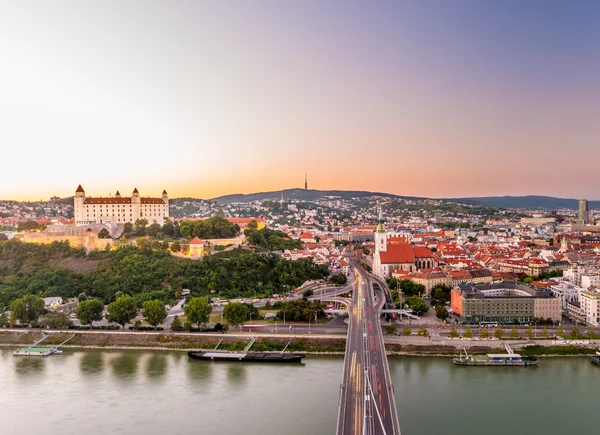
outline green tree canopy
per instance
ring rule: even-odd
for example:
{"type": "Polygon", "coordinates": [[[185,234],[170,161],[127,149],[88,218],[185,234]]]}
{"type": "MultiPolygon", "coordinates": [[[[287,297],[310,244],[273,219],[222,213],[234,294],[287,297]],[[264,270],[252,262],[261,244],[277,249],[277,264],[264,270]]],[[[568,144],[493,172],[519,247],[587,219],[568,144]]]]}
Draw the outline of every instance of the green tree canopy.
{"type": "Polygon", "coordinates": [[[73,322],[69,319],[68,315],[63,313],[54,311],[55,312],[50,312],[40,318],[40,326],[45,328],[56,329],[65,329],[72,325],[73,322]]]}
{"type": "Polygon", "coordinates": [[[102,320],[103,316],[104,304],[100,300],[96,299],[89,299],[79,303],[79,305],[76,310],[76,317],[80,320],[81,324],[92,326],[93,322],[102,320]]]}
{"type": "Polygon", "coordinates": [[[223,316],[227,322],[235,328],[239,325],[243,324],[246,320],[248,316],[248,308],[244,304],[237,302],[231,302],[225,306],[223,312],[223,316]]]}
{"type": "Polygon", "coordinates": [[[104,228],[100,230],[98,234],[98,237],[102,239],[106,239],[110,238],[110,234],[108,230],[105,228],[104,228]]]}
{"type": "Polygon", "coordinates": [[[156,328],[159,325],[164,322],[168,315],[165,304],[163,301],[156,299],[152,300],[146,301],[143,304],[143,315],[148,323],[156,328]]]}
{"type": "Polygon", "coordinates": [[[208,323],[212,310],[212,306],[208,302],[206,298],[202,297],[194,297],[189,300],[186,304],[184,308],[184,312],[188,321],[192,323],[196,323],[199,328],[202,323],[204,325],[208,323]]]}
{"type": "Polygon", "coordinates": [[[108,312],[107,321],[114,322],[120,324],[124,329],[126,324],[130,321],[136,317],[136,306],[134,300],[128,294],[123,296],[117,297],[116,301],[113,302],[108,305],[108,312]]]}
{"type": "Polygon", "coordinates": [[[10,306],[12,317],[17,320],[22,324],[29,326],[32,322],[37,321],[40,316],[45,311],[43,298],[33,295],[27,295],[13,301],[10,306]]]}

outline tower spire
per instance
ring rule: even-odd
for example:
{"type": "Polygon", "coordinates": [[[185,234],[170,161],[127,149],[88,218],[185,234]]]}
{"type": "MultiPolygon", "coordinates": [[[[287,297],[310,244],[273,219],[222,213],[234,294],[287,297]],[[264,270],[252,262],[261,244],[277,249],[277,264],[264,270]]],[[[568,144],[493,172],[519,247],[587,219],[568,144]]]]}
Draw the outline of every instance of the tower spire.
{"type": "Polygon", "coordinates": [[[378,224],[376,228],[376,232],[381,233],[387,232],[384,225],[384,222],[382,212],[382,206],[383,205],[379,204],[379,211],[378,224]]]}

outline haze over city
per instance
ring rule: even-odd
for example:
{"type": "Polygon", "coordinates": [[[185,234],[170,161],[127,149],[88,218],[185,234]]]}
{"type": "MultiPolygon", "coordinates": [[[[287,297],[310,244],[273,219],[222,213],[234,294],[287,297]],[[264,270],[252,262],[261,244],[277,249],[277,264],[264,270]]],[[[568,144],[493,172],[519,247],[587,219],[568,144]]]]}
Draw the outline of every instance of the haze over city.
{"type": "Polygon", "coordinates": [[[168,2],[150,1],[60,2],[6,2],[0,15],[0,49],[3,54],[0,103],[2,160],[8,163],[0,173],[0,198],[37,199],[53,195],[70,196],[79,183],[100,195],[139,188],[142,194],[157,195],[167,186],[170,196],[214,197],[218,195],[302,187],[306,171],[309,175],[309,189],[355,189],[434,197],[539,194],[597,199],[599,148],[597,144],[600,103],[600,6],[597,2],[383,1],[372,3],[339,1],[168,2]]]}

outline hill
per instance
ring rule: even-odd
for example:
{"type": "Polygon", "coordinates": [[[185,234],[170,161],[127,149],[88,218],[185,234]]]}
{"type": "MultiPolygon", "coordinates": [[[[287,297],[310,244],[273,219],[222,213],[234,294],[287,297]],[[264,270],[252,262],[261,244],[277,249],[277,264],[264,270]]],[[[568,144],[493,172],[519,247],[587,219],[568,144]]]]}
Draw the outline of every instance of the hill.
{"type": "MultiPolygon", "coordinates": [[[[500,208],[521,209],[559,209],[563,208],[576,210],[578,207],[578,200],[574,199],[560,198],[545,196],[540,196],[531,195],[527,196],[506,196],[484,197],[450,198],[443,198],[444,201],[456,202],[470,204],[478,204],[500,208]]],[[[589,209],[600,209],[600,201],[589,201],[589,209]]]]}
{"type": "Polygon", "coordinates": [[[406,197],[398,195],[378,192],[360,191],[334,190],[321,190],[294,188],[275,191],[254,193],[252,194],[235,194],[225,195],[211,199],[221,204],[227,204],[239,202],[245,203],[246,202],[270,200],[280,200],[283,193],[284,199],[289,200],[313,201],[321,198],[333,196],[344,199],[359,198],[374,196],[378,196],[394,198],[401,198],[417,200],[427,198],[411,197],[406,197]]]}

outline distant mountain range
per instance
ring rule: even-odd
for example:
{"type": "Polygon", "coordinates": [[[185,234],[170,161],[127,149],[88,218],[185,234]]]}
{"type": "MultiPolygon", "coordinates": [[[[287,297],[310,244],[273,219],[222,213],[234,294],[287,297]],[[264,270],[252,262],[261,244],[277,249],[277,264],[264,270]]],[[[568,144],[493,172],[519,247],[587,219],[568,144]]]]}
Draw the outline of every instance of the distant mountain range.
{"type": "MultiPolygon", "coordinates": [[[[578,199],[572,199],[560,198],[545,196],[539,196],[531,195],[529,196],[509,196],[479,197],[457,198],[445,198],[444,201],[458,202],[470,204],[478,204],[500,208],[521,209],[569,209],[578,210],[578,199]]],[[[600,209],[600,201],[589,201],[589,209],[600,209]]]]}
{"type": "MultiPolygon", "coordinates": [[[[217,203],[226,204],[241,202],[272,200],[280,200],[283,194],[284,199],[311,201],[325,197],[338,197],[343,199],[360,198],[375,196],[416,200],[431,199],[423,197],[404,196],[380,192],[341,190],[320,190],[295,188],[275,191],[246,194],[231,194],[213,198],[217,203]]],[[[559,209],[564,208],[576,210],[578,206],[578,200],[545,196],[528,195],[530,196],[503,196],[481,197],[449,198],[441,198],[442,201],[469,204],[478,204],[491,207],[517,209],[559,209]]],[[[589,209],[600,209],[600,201],[589,201],[589,209]]]]}
{"type": "Polygon", "coordinates": [[[252,194],[232,194],[211,199],[221,204],[227,204],[239,202],[246,203],[244,202],[271,200],[277,201],[281,199],[283,194],[284,200],[297,200],[312,201],[326,197],[336,197],[344,199],[361,198],[372,196],[378,196],[394,198],[419,199],[425,199],[427,198],[407,197],[393,194],[376,192],[362,191],[334,190],[321,190],[294,188],[275,191],[254,193],[252,194]]]}

